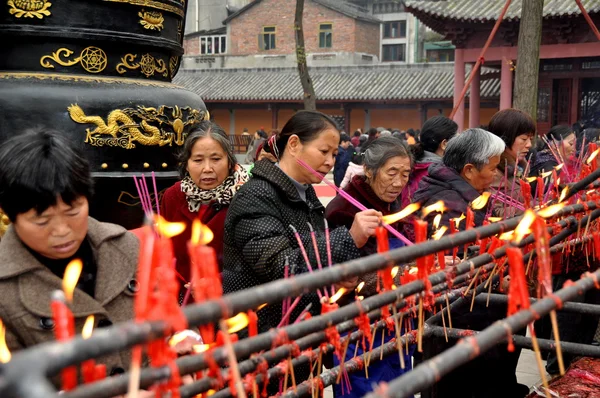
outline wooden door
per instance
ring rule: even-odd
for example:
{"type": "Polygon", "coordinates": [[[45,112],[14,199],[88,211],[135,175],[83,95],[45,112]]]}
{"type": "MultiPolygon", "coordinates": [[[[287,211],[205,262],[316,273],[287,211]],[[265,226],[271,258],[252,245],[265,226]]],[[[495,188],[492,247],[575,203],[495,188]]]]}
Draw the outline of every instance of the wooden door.
{"type": "Polygon", "coordinates": [[[571,125],[571,112],[572,90],[572,79],[560,79],[554,81],[554,93],[553,110],[554,108],[553,117],[553,125],[564,124],[571,125]]]}
{"type": "Polygon", "coordinates": [[[540,78],[538,89],[537,118],[538,135],[543,135],[548,132],[552,125],[552,99],[553,95],[552,84],[552,79],[548,79],[540,78]]]}

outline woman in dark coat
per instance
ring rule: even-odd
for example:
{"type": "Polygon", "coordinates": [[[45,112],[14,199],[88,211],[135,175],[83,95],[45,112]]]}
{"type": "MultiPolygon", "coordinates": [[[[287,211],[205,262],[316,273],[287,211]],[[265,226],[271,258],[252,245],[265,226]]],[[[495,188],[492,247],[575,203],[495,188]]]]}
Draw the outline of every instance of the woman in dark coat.
{"type": "MultiPolygon", "coordinates": [[[[374,209],[385,215],[392,214],[400,210],[400,195],[408,181],[411,170],[412,158],[405,145],[398,138],[388,137],[381,137],[365,147],[364,158],[365,175],[356,175],[344,190],[367,208],[374,209]]],[[[340,383],[334,386],[335,397],[357,398],[371,392],[373,383],[388,382],[411,368],[411,355],[405,355],[406,368],[402,372],[398,355],[392,355],[369,366],[369,379],[363,372],[356,372],[349,375],[352,390],[343,394],[340,383]]],[[[331,227],[343,226],[350,227],[358,210],[342,197],[338,195],[327,205],[326,216],[331,227]]],[[[359,294],[366,296],[376,294],[377,276],[376,273],[361,277],[365,284],[359,294]]],[[[367,256],[377,252],[377,241],[372,236],[360,250],[360,256],[367,256]]],[[[355,352],[355,343],[351,343],[348,348],[346,360],[352,359],[355,352]]],[[[403,246],[402,242],[393,237],[390,241],[390,248],[395,248],[403,246]]],[[[374,347],[378,347],[381,343],[381,339],[376,337],[374,347]]],[[[386,334],[388,342],[395,334],[386,334]]],[[[359,343],[359,350],[358,355],[362,355],[362,348],[359,343]]],[[[398,229],[398,224],[393,226],[398,229]]]]}
{"type": "Polygon", "coordinates": [[[176,269],[186,282],[190,280],[190,268],[187,245],[191,235],[191,225],[194,219],[199,218],[201,222],[209,227],[214,234],[214,238],[209,245],[215,249],[220,268],[222,267],[223,239],[224,225],[228,207],[233,197],[238,190],[248,179],[248,175],[242,166],[238,164],[226,134],[217,124],[205,120],[193,131],[187,137],[180,158],[180,172],[182,180],[167,189],[162,199],[161,208],[161,215],[169,221],[176,222],[184,222],[187,227],[183,233],[173,238],[174,251],[177,260],[176,269]]]}
{"type": "MultiPolygon", "coordinates": [[[[297,112],[286,124],[280,135],[271,137],[268,147],[278,160],[276,164],[266,160],[257,162],[252,172],[254,177],[240,189],[231,204],[225,223],[223,286],[225,294],[284,278],[287,261],[291,275],[309,272],[292,227],[296,229],[307,252],[313,268],[318,268],[308,223],[315,229],[321,262],[326,266],[327,261],[326,242],[324,232],[324,209],[311,184],[318,183],[332,169],[340,138],[335,122],[324,114],[310,111],[297,112]],[[297,163],[303,160],[321,175],[316,176],[297,163]]],[[[359,250],[374,233],[381,215],[373,209],[358,213],[351,228],[341,227],[330,230],[332,258],[334,264],[359,257],[359,250]]],[[[282,305],[267,305],[259,314],[259,329],[263,331],[276,327],[282,318],[282,305]]],[[[307,305],[312,304],[311,313],[320,314],[320,303],[315,292],[304,295],[289,319],[293,323],[307,305]]],[[[345,283],[346,287],[351,289],[357,284],[355,280],[345,283]]]]}

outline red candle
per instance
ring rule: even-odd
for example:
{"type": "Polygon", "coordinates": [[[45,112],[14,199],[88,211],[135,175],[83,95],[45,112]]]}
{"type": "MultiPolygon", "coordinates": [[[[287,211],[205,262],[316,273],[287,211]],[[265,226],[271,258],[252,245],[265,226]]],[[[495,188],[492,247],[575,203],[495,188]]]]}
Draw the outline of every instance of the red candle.
{"type": "Polygon", "coordinates": [[[474,226],[474,214],[471,208],[469,207],[467,207],[466,216],[466,230],[472,229],[474,226]]]}
{"type": "Polygon", "coordinates": [[[258,329],[257,322],[258,320],[257,315],[254,311],[250,310],[248,312],[249,325],[248,330],[249,328],[249,337],[253,337],[257,335],[258,333],[258,329]]]}
{"type": "Polygon", "coordinates": [[[321,301],[321,315],[337,310],[340,307],[335,303],[332,304],[327,302],[326,299],[323,299],[322,303],[321,301]]]}
{"type": "MultiPolygon", "coordinates": [[[[416,219],[413,221],[415,233],[415,244],[421,243],[426,241],[427,235],[427,223],[428,222],[416,219]]],[[[428,266],[428,256],[423,256],[416,259],[417,265],[418,273],[417,275],[418,279],[427,279],[429,271],[428,266]]]]}
{"type": "Polygon", "coordinates": [[[545,220],[537,216],[533,224],[533,232],[535,239],[535,243],[538,261],[538,297],[540,298],[547,294],[552,293],[552,270],[550,250],[549,242],[550,238],[547,228],[545,220]]]}
{"type": "MultiPolygon", "coordinates": [[[[73,316],[66,304],[65,294],[59,290],[52,292],[51,308],[55,325],[55,337],[57,341],[67,341],[73,338],[75,334],[73,316]]],[[[68,391],[73,390],[77,385],[77,367],[72,366],[62,370],[61,374],[62,378],[62,391],[68,391]]]]}
{"type": "Polygon", "coordinates": [[[137,321],[143,321],[147,316],[148,304],[150,287],[151,273],[153,265],[153,260],[155,256],[155,234],[150,226],[144,226],[141,231],[140,253],[138,263],[138,271],[137,271],[139,286],[139,291],[135,298],[135,315],[137,321]]]}
{"type": "MultiPolygon", "coordinates": [[[[592,142],[588,146],[589,151],[591,156],[598,148],[597,144],[592,142]]],[[[591,164],[592,170],[596,170],[598,166],[597,165],[597,160],[598,156],[594,156],[594,157],[591,164]]]]}
{"type": "MultiPolygon", "coordinates": [[[[450,224],[449,222],[450,229],[450,233],[451,235],[456,233],[457,231],[457,227],[455,223],[456,222],[455,219],[450,219],[450,224]]],[[[454,258],[456,258],[458,254],[458,247],[456,246],[454,246],[452,252],[453,259],[454,258]]]]}
{"type": "MultiPolygon", "coordinates": [[[[378,253],[384,253],[389,251],[389,244],[388,233],[386,229],[379,225],[376,230],[376,235],[377,247],[378,253]]],[[[391,268],[387,268],[378,272],[379,276],[382,280],[384,289],[388,291],[393,290],[393,278],[391,274],[391,268]]]]}
{"type": "Polygon", "coordinates": [[[527,181],[521,180],[519,180],[521,190],[521,194],[523,198],[524,202],[525,208],[531,208],[531,198],[532,200],[531,191],[531,187],[527,181]]]}
{"type": "Polygon", "coordinates": [[[525,267],[523,261],[523,254],[520,248],[510,245],[506,249],[509,265],[510,282],[508,296],[509,300],[508,311],[508,316],[510,316],[522,309],[529,308],[530,304],[525,275],[525,267]]]}
{"type": "Polygon", "coordinates": [[[106,378],[106,365],[104,364],[99,364],[95,366],[95,378],[94,376],[95,381],[97,381],[102,380],[106,378]]]}
{"type": "MultiPolygon", "coordinates": [[[[96,379],[96,365],[94,359],[90,359],[83,362],[81,367],[84,383],[86,384],[94,382],[96,379]]],[[[82,332],[82,338],[87,339],[91,337],[94,325],[94,315],[90,315],[86,320],[82,332]]]]}
{"type": "Polygon", "coordinates": [[[544,193],[545,190],[544,181],[542,177],[537,177],[537,195],[538,203],[541,205],[543,201],[544,193]]]}

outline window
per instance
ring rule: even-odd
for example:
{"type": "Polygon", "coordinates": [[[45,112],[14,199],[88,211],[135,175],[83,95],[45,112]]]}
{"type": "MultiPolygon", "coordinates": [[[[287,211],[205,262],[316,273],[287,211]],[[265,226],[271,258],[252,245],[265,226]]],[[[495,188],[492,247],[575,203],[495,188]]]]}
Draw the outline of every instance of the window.
{"type": "Polygon", "coordinates": [[[226,53],[226,35],[221,35],[219,36],[208,36],[200,37],[200,55],[207,55],[222,54],[226,53]]]}
{"type": "Polygon", "coordinates": [[[330,23],[319,24],[319,48],[331,48],[332,46],[332,24],[330,23]]]}
{"type": "Polygon", "coordinates": [[[406,20],[396,21],[388,22],[384,23],[384,38],[406,38],[406,20]]]}
{"type": "Polygon", "coordinates": [[[383,62],[390,62],[395,61],[406,62],[406,44],[396,44],[394,45],[383,45],[383,62]]]}
{"type": "Polygon", "coordinates": [[[259,49],[264,50],[271,50],[276,48],[276,27],[272,26],[264,26],[261,34],[259,34],[259,49]]]}

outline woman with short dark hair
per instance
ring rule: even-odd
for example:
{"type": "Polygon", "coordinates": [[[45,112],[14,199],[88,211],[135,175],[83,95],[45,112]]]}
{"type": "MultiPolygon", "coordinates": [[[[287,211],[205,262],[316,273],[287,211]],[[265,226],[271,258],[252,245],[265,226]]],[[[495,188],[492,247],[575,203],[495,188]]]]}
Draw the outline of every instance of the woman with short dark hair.
{"type": "MultiPolygon", "coordinates": [[[[312,264],[317,264],[314,246],[311,237],[311,228],[315,231],[320,259],[325,263],[327,258],[324,217],[324,208],[317,196],[312,184],[318,184],[333,167],[340,138],[340,134],[334,121],[322,113],[311,111],[299,111],[287,122],[278,136],[271,137],[267,145],[277,160],[275,164],[267,160],[257,161],[253,169],[253,176],[240,190],[232,201],[225,223],[223,286],[225,294],[284,278],[287,266],[290,274],[305,273],[309,270],[294,232],[296,229],[312,264]],[[316,175],[299,164],[300,160],[316,171],[316,175]]],[[[375,232],[380,220],[380,213],[373,210],[358,213],[350,227],[341,227],[330,230],[331,256],[334,264],[357,258],[361,249],[375,232]]],[[[259,327],[262,332],[277,326],[282,318],[282,306],[275,304],[261,310],[259,316],[259,327]]],[[[320,303],[315,293],[306,293],[289,318],[293,323],[307,305],[312,304],[310,313],[320,314],[320,303]]],[[[355,280],[339,285],[354,289],[355,280]]]]}
{"type": "MultiPolygon", "coordinates": [[[[505,109],[496,113],[491,119],[488,126],[488,131],[502,139],[506,146],[504,152],[500,158],[497,175],[491,187],[499,191],[499,194],[507,196],[523,204],[520,185],[514,180],[522,178],[527,166],[526,158],[532,146],[532,140],[536,130],[535,122],[527,113],[516,109],[505,109]]],[[[506,217],[513,217],[524,212],[511,205],[506,205],[503,201],[495,200],[493,212],[495,216],[506,217]]]]}
{"type": "MultiPolygon", "coordinates": [[[[134,319],[133,301],[139,249],[139,242],[136,236],[117,225],[99,222],[89,216],[89,202],[93,193],[93,182],[88,163],[74,143],[60,133],[48,130],[17,135],[0,145],[0,206],[12,222],[0,243],[0,318],[4,322],[8,347],[12,352],[38,344],[54,340],[54,323],[49,303],[53,292],[62,289],[62,280],[67,265],[74,259],[80,259],[83,265],[80,279],[74,292],[74,301],[70,304],[75,317],[75,330],[81,330],[88,315],[95,315],[96,322],[111,324],[134,319]]],[[[101,357],[101,362],[106,365],[109,374],[122,373],[129,367],[131,354],[124,352],[101,357]]]]}
{"type": "Polygon", "coordinates": [[[221,127],[211,121],[203,121],[200,125],[189,133],[179,156],[179,169],[181,180],[166,190],[162,198],[161,213],[168,221],[182,221],[188,226],[183,233],[173,238],[173,242],[176,259],[176,269],[186,281],[190,280],[190,268],[187,244],[191,235],[191,224],[196,217],[213,232],[214,238],[210,244],[216,251],[219,266],[222,267],[223,241],[223,232],[226,213],[233,196],[248,179],[246,171],[237,161],[228,138],[221,127]]]}

